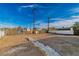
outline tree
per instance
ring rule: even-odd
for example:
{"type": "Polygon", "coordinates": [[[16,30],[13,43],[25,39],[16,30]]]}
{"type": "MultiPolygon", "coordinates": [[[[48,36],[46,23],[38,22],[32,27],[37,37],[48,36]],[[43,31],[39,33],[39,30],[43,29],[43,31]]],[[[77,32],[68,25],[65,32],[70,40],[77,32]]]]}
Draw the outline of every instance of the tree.
{"type": "Polygon", "coordinates": [[[75,35],[79,35],[79,22],[76,22],[73,26],[74,33],[75,35]]]}

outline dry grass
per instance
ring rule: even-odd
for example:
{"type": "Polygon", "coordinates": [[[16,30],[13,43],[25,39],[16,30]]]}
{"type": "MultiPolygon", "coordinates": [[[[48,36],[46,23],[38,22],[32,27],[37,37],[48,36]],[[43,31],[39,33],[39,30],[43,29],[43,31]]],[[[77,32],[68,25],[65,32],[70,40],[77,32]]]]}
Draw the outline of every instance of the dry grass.
{"type": "Polygon", "coordinates": [[[26,35],[8,35],[10,36],[6,36],[1,39],[0,40],[0,49],[3,48],[12,46],[20,44],[26,42],[25,37],[26,39],[26,35]]]}

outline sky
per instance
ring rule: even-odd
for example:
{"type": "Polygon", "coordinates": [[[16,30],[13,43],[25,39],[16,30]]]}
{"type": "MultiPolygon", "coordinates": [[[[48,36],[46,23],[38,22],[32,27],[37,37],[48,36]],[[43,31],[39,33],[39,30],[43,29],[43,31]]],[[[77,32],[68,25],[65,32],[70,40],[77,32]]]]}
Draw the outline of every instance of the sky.
{"type": "Polygon", "coordinates": [[[19,26],[23,27],[32,28],[33,24],[33,17],[34,16],[36,21],[35,22],[35,26],[38,28],[47,28],[47,25],[48,17],[50,17],[50,27],[54,27],[58,28],[65,27],[71,27],[75,22],[79,22],[79,3],[0,3],[0,28],[6,28],[4,27],[8,28],[7,27],[11,28],[19,26]],[[35,8],[34,13],[35,13],[33,16],[33,11],[32,13],[33,9],[34,8],[35,8]]]}

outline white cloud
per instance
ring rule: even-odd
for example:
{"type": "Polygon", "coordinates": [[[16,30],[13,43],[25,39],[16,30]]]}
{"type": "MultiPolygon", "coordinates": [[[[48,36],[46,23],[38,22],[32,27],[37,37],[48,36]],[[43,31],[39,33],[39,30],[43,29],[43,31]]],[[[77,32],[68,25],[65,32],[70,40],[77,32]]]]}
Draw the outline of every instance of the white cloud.
{"type": "MultiPolygon", "coordinates": [[[[75,22],[79,22],[79,16],[71,16],[71,17],[67,19],[59,18],[58,19],[59,21],[54,22],[50,23],[50,27],[71,27],[75,22]],[[61,19],[62,19],[62,20],[61,21],[61,19]]],[[[47,23],[40,21],[38,22],[42,23],[37,27],[43,28],[47,28],[47,23]]]]}
{"type": "MultiPolygon", "coordinates": [[[[66,19],[62,18],[55,18],[57,21],[56,22],[52,22],[50,23],[50,27],[68,27],[72,26],[75,22],[79,22],[79,16],[71,16],[71,17],[66,19]]],[[[10,28],[17,27],[19,25],[8,23],[4,23],[0,22],[0,28],[10,28]]],[[[39,21],[36,21],[36,27],[41,28],[47,28],[47,25],[49,25],[42,20],[39,21]],[[37,25],[38,24],[40,25],[37,25]]],[[[55,19],[53,18],[49,21],[53,20],[55,19]]],[[[29,24],[28,26],[30,26],[29,24]]]]}
{"type": "Polygon", "coordinates": [[[24,8],[31,7],[31,8],[35,6],[36,5],[24,5],[26,6],[21,6],[19,7],[24,8]]]}
{"type": "Polygon", "coordinates": [[[0,23],[0,28],[12,28],[17,27],[17,25],[9,23],[0,23]]]}
{"type": "Polygon", "coordinates": [[[50,19],[50,21],[60,21],[65,19],[62,18],[54,18],[50,19]]]}
{"type": "Polygon", "coordinates": [[[71,18],[76,18],[77,19],[78,18],[79,20],[79,16],[71,16],[71,18]]]}
{"type": "Polygon", "coordinates": [[[60,27],[68,27],[72,26],[75,22],[79,22],[79,16],[73,16],[68,19],[64,19],[64,20],[52,23],[51,22],[51,26],[60,27]]]}
{"type": "Polygon", "coordinates": [[[36,6],[36,4],[32,4],[34,5],[24,5],[19,7],[18,10],[19,11],[21,11],[22,8],[32,8],[36,6]]]}
{"type": "Polygon", "coordinates": [[[72,13],[79,13],[79,7],[75,8],[68,10],[72,13]]]}
{"type": "Polygon", "coordinates": [[[36,4],[31,4],[33,5],[24,5],[19,7],[19,11],[21,11],[22,8],[31,8],[35,7],[42,8],[49,8],[47,7],[36,4]]]}

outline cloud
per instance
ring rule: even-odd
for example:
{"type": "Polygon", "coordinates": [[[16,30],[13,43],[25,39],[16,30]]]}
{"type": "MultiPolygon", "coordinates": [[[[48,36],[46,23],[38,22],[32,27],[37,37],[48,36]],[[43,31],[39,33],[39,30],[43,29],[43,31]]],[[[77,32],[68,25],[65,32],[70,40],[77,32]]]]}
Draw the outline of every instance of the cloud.
{"type": "Polygon", "coordinates": [[[8,23],[1,23],[0,21],[0,28],[13,28],[19,26],[14,24],[8,23]]]}
{"type": "Polygon", "coordinates": [[[59,27],[71,27],[75,22],[79,22],[79,16],[73,16],[68,19],[61,20],[57,22],[51,23],[50,26],[59,27]]]}
{"type": "Polygon", "coordinates": [[[31,8],[35,7],[40,8],[49,8],[41,5],[35,4],[31,4],[33,5],[24,5],[19,7],[19,11],[21,11],[22,8],[31,8]]]}
{"type": "Polygon", "coordinates": [[[78,18],[79,20],[79,16],[71,16],[71,18],[76,18],[77,19],[78,18]]]}
{"type": "MultiPolygon", "coordinates": [[[[71,27],[75,22],[79,22],[79,16],[72,16],[68,18],[54,18],[56,19],[53,18],[49,21],[54,20],[56,20],[56,22],[50,22],[50,27],[57,27],[55,28],[64,27],[71,27]]],[[[18,26],[18,25],[10,23],[4,23],[0,22],[0,28],[13,28],[18,26]]],[[[40,21],[36,21],[36,25],[34,25],[38,28],[47,28],[47,26],[48,24],[42,20],[38,20],[40,21]]],[[[31,27],[33,26],[29,25],[27,26],[31,26],[31,27]]]]}
{"type": "Polygon", "coordinates": [[[79,13],[79,7],[75,8],[73,8],[69,10],[71,13],[79,13]]]}
{"type": "Polygon", "coordinates": [[[51,18],[50,21],[63,21],[65,19],[61,18],[51,18]]]}
{"type": "MultiPolygon", "coordinates": [[[[54,27],[58,28],[63,27],[69,27],[74,26],[72,25],[76,22],[79,22],[79,16],[71,16],[71,17],[66,19],[60,18],[57,19],[59,20],[55,22],[51,22],[50,25],[50,27],[54,27]]],[[[40,21],[38,22],[42,23],[36,27],[44,28],[47,28],[47,23],[40,21]]]]}
{"type": "Polygon", "coordinates": [[[31,7],[31,8],[35,6],[36,5],[27,5],[23,6],[19,6],[22,8],[26,8],[31,7]]]}
{"type": "Polygon", "coordinates": [[[32,4],[34,5],[24,5],[19,7],[18,10],[19,11],[21,11],[22,8],[32,8],[36,6],[36,4],[32,4]]]}

